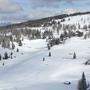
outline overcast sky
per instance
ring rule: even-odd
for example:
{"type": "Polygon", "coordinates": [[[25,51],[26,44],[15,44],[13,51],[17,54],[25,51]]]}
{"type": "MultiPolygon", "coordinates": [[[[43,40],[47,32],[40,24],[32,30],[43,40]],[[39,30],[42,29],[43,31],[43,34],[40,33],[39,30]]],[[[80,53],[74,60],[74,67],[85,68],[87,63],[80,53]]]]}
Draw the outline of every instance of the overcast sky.
{"type": "Polygon", "coordinates": [[[0,21],[5,22],[3,21],[14,22],[21,21],[25,20],[34,19],[45,17],[53,15],[56,15],[62,13],[62,11],[66,9],[66,8],[69,9],[77,9],[81,11],[89,11],[90,7],[90,0],[0,0],[0,21]]]}

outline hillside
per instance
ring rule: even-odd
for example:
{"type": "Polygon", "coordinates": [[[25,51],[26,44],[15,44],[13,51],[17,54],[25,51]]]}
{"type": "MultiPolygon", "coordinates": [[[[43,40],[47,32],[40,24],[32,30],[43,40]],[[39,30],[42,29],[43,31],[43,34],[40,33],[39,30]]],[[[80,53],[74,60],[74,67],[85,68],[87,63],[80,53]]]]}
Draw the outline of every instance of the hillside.
{"type": "Polygon", "coordinates": [[[0,27],[1,29],[5,29],[10,28],[8,29],[15,28],[21,28],[26,26],[31,27],[40,27],[43,23],[45,26],[51,21],[57,19],[62,19],[68,17],[76,16],[83,15],[90,14],[90,12],[79,12],[81,13],[68,14],[63,14],[55,16],[48,17],[40,19],[34,20],[30,20],[26,22],[18,23],[20,24],[13,24],[5,26],[0,27]]]}
{"type": "MultiPolygon", "coordinates": [[[[34,25],[36,26],[28,26],[29,24],[26,25],[22,27],[17,25],[13,26],[12,25],[12,30],[9,25],[6,30],[1,30],[0,33],[0,57],[1,55],[0,62],[0,90],[78,90],[78,83],[81,78],[83,72],[85,73],[87,84],[90,83],[90,71],[89,73],[90,67],[90,13],[78,13],[80,14],[75,14],[67,16],[62,16],[63,18],[59,17],[61,18],[54,17],[52,20],[52,16],[50,22],[47,18],[48,22],[47,25],[44,25],[45,22],[41,20],[40,25],[41,26],[34,25]]],[[[6,28],[5,26],[4,29],[6,28]]]]}

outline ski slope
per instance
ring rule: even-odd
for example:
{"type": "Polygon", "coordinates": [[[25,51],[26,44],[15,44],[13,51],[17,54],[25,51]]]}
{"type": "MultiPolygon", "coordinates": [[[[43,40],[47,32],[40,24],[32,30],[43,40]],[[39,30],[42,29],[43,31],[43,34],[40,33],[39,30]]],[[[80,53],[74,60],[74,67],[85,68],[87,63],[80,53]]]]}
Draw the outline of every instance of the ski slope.
{"type": "MultiPolygon", "coordinates": [[[[65,44],[63,44],[57,45],[51,48],[51,52],[52,56],[48,58],[48,54],[49,52],[46,47],[47,45],[46,41],[41,39],[42,40],[37,40],[27,41],[27,39],[25,39],[23,43],[24,43],[23,47],[20,47],[20,51],[19,54],[23,52],[23,55],[17,56],[17,57],[11,60],[3,61],[4,63],[5,61],[5,66],[0,66],[0,90],[77,90],[77,84],[79,79],[81,78],[82,72],[85,72],[86,76],[87,79],[90,80],[90,74],[89,69],[90,71],[90,66],[85,66],[84,64],[89,58],[90,60],[90,39],[88,39],[84,40],[83,38],[72,37],[74,38],[68,39],[67,40],[65,44]],[[77,59],[72,59],[74,51],[77,55],[77,59]],[[71,83],[70,85],[66,85],[63,83],[67,81],[70,81],[71,83]],[[45,61],[43,61],[43,56],[45,59],[45,61]]],[[[2,63],[2,61],[0,62],[2,63]]]]}

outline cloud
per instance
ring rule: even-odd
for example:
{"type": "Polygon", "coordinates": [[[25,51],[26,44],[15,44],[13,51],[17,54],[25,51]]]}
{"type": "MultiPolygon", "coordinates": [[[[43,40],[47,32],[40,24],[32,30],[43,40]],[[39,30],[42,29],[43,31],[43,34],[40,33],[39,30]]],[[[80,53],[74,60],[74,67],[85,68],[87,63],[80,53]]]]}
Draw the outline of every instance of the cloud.
{"type": "Polygon", "coordinates": [[[67,9],[65,8],[69,9],[73,9],[86,10],[90,8],[89,4],[90,2],[90,0],[0,0],[0,21],[6,21],[15,22],[28,20],[32,19],[36,19],[50,16],[54,15],[61,14],[63,10],[67,9]]]}
{"type": "Polygon", "coordinates": [[[54,11],[53,13],[53,10],[40,10],[42,11],[36,10],[38,11],[32,11],[28,14],[28,18],[31,19],[35,19],[47,17],[52,16],[59,14],[60,14],[60,11],[54,11]],[[37,12],[37,13],[36,14],[36,12],[37,12]]]}
{"type": "Polygon", "coordinates": [[[30,4],[32,8],[36,8],[43,7],[41,8],[46,7],[52,7],[56,8],[57,6],[57,9],[60,5],[60,3],[65,2],[71,4],[75,2],[76,2],[81,0],[29,0],[30,4]]]}
{"type": "Polygon", "coordinates": [[[20,7],[21,6],[16,3],[10,0],[0,0],[0,14],[7,13],[15,13],[21,11],[23,9],[20,7]]]}
{"type": "Polygon", "coordinates": [[[3,23],[1,24],[8,23],[15,23],[27,21],[29,18],[27,15],[21,14],[19,15],[16,14],[12,15],[0,15],[0,24],[3,23]]]}

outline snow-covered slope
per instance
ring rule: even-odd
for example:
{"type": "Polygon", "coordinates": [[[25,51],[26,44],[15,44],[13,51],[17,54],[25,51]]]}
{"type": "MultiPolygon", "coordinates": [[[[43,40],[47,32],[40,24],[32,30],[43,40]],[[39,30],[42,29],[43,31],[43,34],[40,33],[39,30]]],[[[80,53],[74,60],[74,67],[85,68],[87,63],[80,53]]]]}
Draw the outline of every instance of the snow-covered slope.
{"type": "MultiPolygon", "coordinates": [[[[87,78],[87,82],[90,82],[90,74],[89,69],[90,71],[90,66],[85,64],[86,61],[90,60],[90,38],[79,37],[73,36],[75,37],[67,38],[65,41],[65,43],[53,46],[50,50],[50,51],[47,48],[47,44],[46,39],[42,39],[28,40],[27,37],[24,37],[23,44],[21,47],[16,44],[18,43],[15,43],[16,47],[15,50],[11,51],[13,50],[4,49],[0,47],[0,52],[2,55],[5,51],[10,52],[12,51],[14,53],[14,57],[13,59],[3,60],[0,61],[0,90],[77,90],[78,79],[79,81],[83,72],[85,72],[86,78],[87,78]],[[73,54],[75,51],[77,58],[75,59],[73,59],[73,54]],[[71,82],[71,84],[70,85],[66,85],[65,82],[71,82]],[[19,48],[19,52],[16,52],[16,49],[19,48]],[[51,57],[47,56],[50,54],[48,53],[51,52],[51,57]],[[45,58],[45,60],[42,59],[45,58]],[[4,62],[4,66],[3,64],[4,62]]],[[[75,24],[77,26],[79,23],[81,27],[76,29],[77,31],[78,29],[85,33],[87,32],[86,28],[85,30],[82,29],[83,25],[89,25],[90,21],[90,16],[88,15],[83,15],[81,16],[76,16],[67,18],[66,17],[64,22],[59,22],[63,25],[64,24],[69,25],[67,24],[71,25],[75,24]]],[[[33,29],[33,28],[37,30],[38,29],[42,32],[44,32],[46,29],[47,31],[49,30],[53,31],[54,36],[56,37],[58,36],[59,38],[63,30],[63,28],[61,28],[59,34],[50,26],[44,27],[42,25],[42,27],[35,28],[37,27],[30,28],[29,26],[29,29],[33,29]]],[[[62,21],[60,20],[54,20],[57,22],[62,21]]],[[[88,30],[89,32],[89,27],[88,30]]]]}
{"type": "Polygon", "coordinates": [[[67,17],[66,19],[66,23],[65,21],[64,24],[80,24],[81,26],[85,25],[89,25],[90,23],[90,15],[80,15],[78,16],[70,17],[70,22],[67,17]]]}
{"type": "MultiPolygon", "coordinates": [[[[32,30],[37,30],[37,29],[41,31],[41,32],[45,32],[43,31],[48,30],[49,31],[50,30],[54,32],[53,35],[54,33],[56,37],[57,36],[56,33],[57,32],[57,28],[61,29],[59,30],[59,34],[63,32],[61,31],[65,31],[62,29],[64,28],[68,29],[68,26],[70,30],[74,25],[74,27],[76,30],[77,32],[77,30],[84,31],[89,30],[90,28],[90,14],[86,14],[84,15],[80,15],[72,16],[61,19],[55,19],[49,22],[49,24],[50,24],[52,25],[48,25],[44,27],[43,25],[40,27],[34,27],[30,28],[32,27],[26,27],[32,30]],[[59,26],[58,24],[59,22],[59,26]]],[[[85,31],[84,33],[86,33],[85,31]]]]}
{"type": "Polygon", "coordinates": [[[49,51],[47,50],[45,41],[40,40],[32,41],[30,42],[32,46],[31,47],[25,46],[29,49],[22,48],[22,52],[26,53],[24,55],[11,60],[12,61],[5,61],[5,66],[0,67],[0,90],[61,90],[59,89],[66,90],[76,90],[78,81],[80,78],[83,71],[85,71],[85,73],[87,77],[88,80],[90,80],[89,73],[90,75],[89,68],[90,70],[90,66],[85,66],[84,64],[90,57],[89,53],[90,45],[90,39],[84,40],[82,39],[84,38],[78,38],[74,37],[66,41],[67,42],[63,45],[59,45],[55,46],[51,49],[52,55],[53,56],[49,57],[48,56],[49,51]],[[73,51],[77,53],[77,59],[72,59],[73,55],[73,51]],[[66,81],[70,81],[71,83],[72,84],[68,86],[63,83],[66,81]],[[45,57],[45,61],[43,61],[43,57],[45,57]],[[39,43],[43,42],[42,43],[42,44],[39,43]],[[12,62],[13,64],[13,65],[11,64],[12,62]]]}

